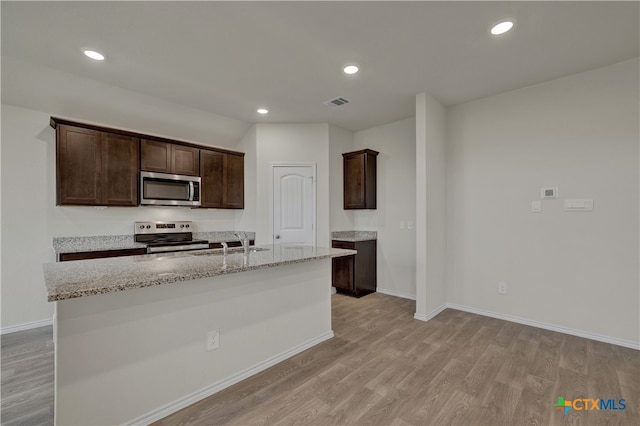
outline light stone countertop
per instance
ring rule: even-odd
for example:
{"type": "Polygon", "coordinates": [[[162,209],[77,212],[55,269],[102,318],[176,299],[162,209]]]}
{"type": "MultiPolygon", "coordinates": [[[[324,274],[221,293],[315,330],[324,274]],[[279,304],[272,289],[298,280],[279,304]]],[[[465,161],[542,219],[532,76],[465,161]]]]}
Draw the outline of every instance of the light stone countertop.
{"type": "Polygon", "coordinates": [[[146,244],[135,242],[133,235],[111,235],[107,236],[68,237],[53,237],[52,244],[55,254],[100,251],[146,248],[146,244]]]}
{"type": "Polygon", "coordinates": [[[335,231],[331,233],[331,239],[339,241],[353,242],[373,240],[377,240],[377,231],[335,231]]]}
{"type": "Polygon", "coordinates": [[[221,249],[120,257],[102,259],[82,260],[70,262],[46,263],[43,268],[48,301],[58,301],[171,283],[278,266],[289,264],[356,254],[356,250],[350,250],[305,246],[294,246],[277,245],[273,246],[256,246],[264,251],[251,252],[247,257],[240,251],[230,249],[230,253],[224,256],[221,249]]]}

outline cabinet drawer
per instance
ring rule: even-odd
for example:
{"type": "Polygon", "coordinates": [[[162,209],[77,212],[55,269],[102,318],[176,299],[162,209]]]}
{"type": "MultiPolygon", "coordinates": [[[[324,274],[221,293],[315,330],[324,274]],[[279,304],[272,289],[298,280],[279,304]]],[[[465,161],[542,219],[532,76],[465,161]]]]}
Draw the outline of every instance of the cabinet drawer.
{"type": "Polygon", "coordinates": [[[332,248],[349,249],[355,249],[355,243],[353,242],[339,241],[334,240],[333,242],[332,240],[332,248]]]}
{"type": "Polygon", "coordinates": [[[102,251],[82,252],[70,253],[59,253],[59,262],[79,260],[95,259],[127,256],[142,255],[146,255],[146,249],[142,248],[135,249],[108,250],[102,251]]]}

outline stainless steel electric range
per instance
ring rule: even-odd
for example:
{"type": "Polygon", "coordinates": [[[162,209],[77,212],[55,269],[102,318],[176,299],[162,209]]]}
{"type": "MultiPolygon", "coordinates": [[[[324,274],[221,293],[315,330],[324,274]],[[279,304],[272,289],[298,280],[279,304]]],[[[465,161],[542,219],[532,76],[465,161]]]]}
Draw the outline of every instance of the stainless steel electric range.
{"type": "Polygon", "coordinates": [[[155,222],[135,222],[135,230],[134,235],[135,241],[146,244],[148,254],[157,253],[177,252],[182,251],[208,249],[210,243],[206,240],[201,240],[193,239],[193,223],[190,221],[177,221],[173,222],[157,221],[155,222]]]}

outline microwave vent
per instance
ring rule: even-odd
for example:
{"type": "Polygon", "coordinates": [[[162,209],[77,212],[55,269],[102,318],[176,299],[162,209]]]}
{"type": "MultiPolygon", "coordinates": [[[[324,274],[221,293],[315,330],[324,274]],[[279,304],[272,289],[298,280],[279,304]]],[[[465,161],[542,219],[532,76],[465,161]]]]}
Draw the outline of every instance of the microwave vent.
{"type": "Polygon", "coordinates": [[[338,97],[324,102],[324,106],[325,105],[332,107],[338,107],[346,104],[350,102],[346,99],[342,97],[338,97]]]}

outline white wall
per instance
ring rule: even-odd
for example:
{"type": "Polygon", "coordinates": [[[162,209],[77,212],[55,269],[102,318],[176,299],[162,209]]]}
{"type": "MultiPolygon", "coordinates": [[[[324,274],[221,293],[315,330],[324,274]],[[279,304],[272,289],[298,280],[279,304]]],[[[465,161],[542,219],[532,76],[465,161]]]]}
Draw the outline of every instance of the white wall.
{"type": "MultiPolygon", "coordinates": [[[[415,203],[413,195],[415,191],[415,122],[412,118],[354,133],[328,124],[257,124],[255,135],[250,132],[240,143],[237,148],[247,153],[247,162],[251,157],[251,152],[254,145],[257,153],[257,176],[246,180],[246,203],[253,193],[256,197],[256,211],[268,212],[270,208],[270,162],[316,162],[318,175],[317,200],[317,245],[326,247],[330,245],[330,231],[347,230],[374,230],[378,232],[378,286],[382,291],[410,298],[415,297],[415,232],[406,228],[408,222],[415,222],[415,203]],[[370,211],[344,211],[343,206],[343,170],[342,153],[370,147],[378,152],[378,209],[370,211]],[[249,181],[255,182],[256,190],[248,189],[249,181]],[[400,229],[400,222],[404,222],[405,229],[400,229]]],[[[257,244],[271,244],[271,226],[268,213],[256,216],[255,225],[257,244]]]]}
{"type": "Polygon", "coordinates": [[[272,244],[272,226],[270,219],[272,181],[270,162],[317,163],[316,198],[317,213],[316,220],[316,246],[330,247],[329,208],[329,129],[327,124],[256,124],[257,159],[256,208],[258,214],[255,231],[257,244],[272,244]]]}
{"type": "Polygon", "coordinates": [[[257,188],[257,134],[256,127],[254,124],[234,148],[237,150],[245,153],[244,162],[244,209],[235,211],[235,229],[250,231],[255,231],[256,227],[258,213],[257,210],[257,196],[256,192],[257,188]]]}
{"type": "MultiPolygon", "coordinates": [[[[411,118],[356,132],[352,151],[368,148],[379,152],[377,159],[377,210],[355,210],[350,212],[353,218],[353,229],[362,230],[377,231],[377,286],[379,291],[407,298],[415,298],[415,229],[408,229],[409,222],[415,224],[415,126],[415,120],[411,118]]],[[[342,180],[337,191],[340,197],[340,205],[335,207],[342,210],[342,180]]],[[[340,165],[342,165],[342,156],[340,155],[340,165]]],[[[332,222],[332,229],[341,230],[334,227],[332,222]]]]}
{"type": "Polygon", "coordinates": [[[330,189],[329,193],[330,197],[330,231],[344,231],[355,230],[354,226],[353,211],[348,210],[344,210],[343,195],[343,158],[342,154],[348,152],[355,150],[354,133],[349,131],[329,124],[329,181],[330,189]]]}
{"type": "Polygon", "coordinates": [[[41,264],[54,260],[51,243],[50,219],[47,214],[50,209],[48,205],[49,200],[55,199],[55,171],[53,181],[53,193],[49,193],[51,185],[51,167],[55,168],[55,154],[50,166],[48,159],[50,143],[55,144],[55,138],[48,130],[48,115],[10,106],[2,105],[1,148],[2,152],[1,187],[2,211],[1,234],[2,258],[1,284],[2,306],[1,321],[2,327],[50,319],[53,314],[53,305],[46,302],[46,295],[42,273],[41,264]]]}
{"type": "Polygon", "coordinates": [[[248,123],[184,106],[68,73],[3,56],[2,61],[2,103],[45,112],[49,114],[107,126],[213,146],[233,147],[250,127],[248,123]]]}
{"type": "Polygon", "coordinates": [[[639,68],[637,59],[449,108],[447,119],[447,252],[449,302],[632,342],[640,344],[639,243],[639,68]],[[572,198],[592,198],[595,204],[593,212],[564,212],[563,201],[572,198]],[[543,200],[541,213],[531,213],[530,202],[540,199],[540,187],[558,186],[560,199],[543,200]],[[509,295],[497,295],[498,281],[507,281],[509,295]]]}
{"type": "Polygon", "coordinates": [[[447,301],[446,280],[446,224],[447,220],[445,203],[446,197],[445,165],[446,117],[445,108],[427,92],[416,95],[416,127],[415,150],[416,184],[416,282],[416,318],[426,320],[440,311],[447,301]]]}
{"type": "MultiPolygon", "coordinates": [[[[150,207],[97,209],[93,207],[55,207],[55,130],[49,126],[49,117],[58,113],[53,111],[47,113],[5,104],[2,107],[2,177],[1,181],[2,217],[2,273],[2,311],[1,320],[2,328],[50,319],[53,313],[52,305],[46,302],[41,267],[42,263],[56,260],[50,245],[53,236],[117,235],[132,234],[133,222],[137,220],[194,220],[197,231],[230,230],[234,229],[235,212],[231,210],[198,210],[186,208],[172,208],[150,207]]],[[[144,129],[153,133],[152,122],[144,129]]],[[[116,120],[100,120],[115,125],[116,120]]]]}

